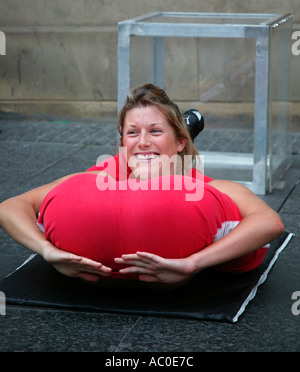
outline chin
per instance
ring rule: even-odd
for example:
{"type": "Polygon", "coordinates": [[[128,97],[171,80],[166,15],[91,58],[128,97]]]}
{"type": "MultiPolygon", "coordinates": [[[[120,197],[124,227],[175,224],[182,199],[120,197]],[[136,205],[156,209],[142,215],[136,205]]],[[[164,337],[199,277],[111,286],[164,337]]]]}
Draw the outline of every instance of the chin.
{"type": "Polygon", "coordinates": [[[163,161],[159,158],[154,160],[150,162],[145,163],[139,162],[137,167],[133,170],[133,174],[136,179],[143,180],[147,180],[149,179],[158,177],[163,176],[173,175],[174,173],[174,167],[175,167],[173,163],[163,161]]]}
{"type": "Polygon", "coordinates": [[[149,172],[148,170],[143,172],[143,171],[138,170],[140,171],[133,171],[134,177],[139,180],[143,181],[148,180],[150,179],[162,175],[158,172],[149,172]]]}

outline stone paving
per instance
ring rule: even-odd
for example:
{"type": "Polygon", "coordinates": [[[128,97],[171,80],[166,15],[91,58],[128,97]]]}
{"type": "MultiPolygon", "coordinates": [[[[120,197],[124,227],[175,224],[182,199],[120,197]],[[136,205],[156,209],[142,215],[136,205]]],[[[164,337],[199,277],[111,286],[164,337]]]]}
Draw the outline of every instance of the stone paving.
{"type": "MultiPolygon", "coordinates": [[[[189,320],[161,317],[125,315],[106,313],[77,312],[29,307],[7,306],[6,315],[0,317],[0,351],[102,351],[117,352],[121,351],[150,352],[249,351],[300,351],[300,316],[294,316],[291,310],[293,302],[291,298],[293,292],[300,291],[300,257],[299,253],[300,215],[300,188],[299,183],[300,171],[300,134],[295,132],[292,137],[293,155],[293,164],[282,180],[281,188],[275,189],[274,193],[261,197],[279,212],[288,231],[296,234],[287,248],[280,256],[266,282],[259,288],[256,298],[250,304],[238,323],[232,324],[218,322],[189,320]]],[[[7,198],[70,173],[82,171],[94,164],[99,155],[115,153],[118,139],[115,127],[115,120],[109,119],[98,121],[92,120],[75,120],[41,116],[25,117],[18,115],[3,113],[0,118],[0,202],[7,198]]],[[[211,129],[207,126],[196,142],[197,148],[206,151],[225,151],[228,146],[238,152],[240,147],[246,152],[251,151],[252,135],[249,129],[229,129],[225,130],[211,129]]],[[[0,228],[0,279],[15,269],[29,256],[30,252],[13,241],[0,228]]]]}

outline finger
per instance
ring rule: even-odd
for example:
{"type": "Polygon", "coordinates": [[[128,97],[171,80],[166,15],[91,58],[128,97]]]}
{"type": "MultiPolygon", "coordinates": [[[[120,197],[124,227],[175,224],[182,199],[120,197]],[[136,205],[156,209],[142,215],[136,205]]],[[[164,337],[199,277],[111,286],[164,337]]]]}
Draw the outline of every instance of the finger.
{"type": "Polygon", "coordinates": [[[71,262],[77,263],[81,266],[83,267],[100,269],[101,267],[104,271],[108,268],[107,267],[101,264],[101,263],[88,258],[76,255],[75,254],[60,250],[61,253],[59,258],[60,262],[62,260],[67,263],[73,263],[71,262]]]}
{"type": "Polygon", "coordinates": [[[142,274],[138,276],[138,278],[140,281],[152,283],[157,282],[155,283],[160,282],[162,282],[155,276],[142,274]]]}
{"type": "Polygon", "coordinates": [[[92,275],[103,276],[110,276],[112,270],[107,271],[95,270],[87,268],[83,268],[82,267],[75,269],[78,273],[85,272],[92,275]]]}
{"type": "Polygon", "coordinates": [[[145,268],[146,267],[132,266],[131,266],[123,269],[121,269],[119,271],[119,273],[124,274],[128,274],[132,273],[139,274],[145,274],[154,275],[158,273],[154,270],[145,268]]]}
{"type": "Polygon", "coordinates": [[[65,262],[71,262],[73,261],[78,262],[82,261],[82,257],[76,255],[69,253],[71,254],[68,254],[63,257],[61,258],[63,258],[65,262]]]}
{"type": "Polygon", "coordinates": [[[158,262],[160,257],[153,255],[154,256],[158,258],[152,258],[152,254],[143,254],[146,252],[140,252],[142,253],[141,255],[135,254],[126,254],[121,256],[123,257],[114,259],[116,263],[121,264],[144,266],[151,265],[158,262]]]}
{"type": "Polygon", "coordinates": [[[55,248],[55,249],[50,250],[43,255],[44,259],[48,262],[52,264],[57,263],[66,262],[80,262],[82,259],[82,257],[76,255],[72,253],[71,253],[58,249],[55,248]]]}
{"type": "Polygon", "coordinates": [[[112,268],[102,265],[100,268],[101,273],[111,273],[112,272],[112,268]]]}
{"type": "Polygon", "coordinates": [[[145,263],[139,260],[124,260],[121,258],[115,258],[115,262],[118,264],[122,264],[124,265],[138,267],[142,267],[146,268],[150,266],[149,265],[148,263],[145,263]]]}
{"type": "Polygon", "coordinates": [[[78,273],[85,272],[92,274],[98,275],[102,275],[106,276],[111,274],[112,270],[112,269],[99,263],[94,264],[96,263],[93,262],[91,263],[88,261],[84,263],[84,259],[83,262],[72,262],[64,263],[64,265],[68,265],[70,269],[74,270],[78,273]]]}
{"type": "Polygon", "coordinates": [[[139,252],[139,251],[136,253],[138,257],[140,257],[144,259],[147,259],[152,262],[156,263],[160,263],[163,259],[163,258],[157,255],[151,253],[145,252],[139,252]]]}
{"type": "MultiPolygon", "coordinates": [[[[138,252],[134,254],[123,254],[121,258],[128,263],[129,261],[132,262],[136,262],[134,261],[141,262],[142,259],[145,263],[149,263],[151,261],[155,261],[151,258],[152,255],[145,252],[138,252]],[[142,254],[137,254],[140,253],[142,254]],[[149,260],[150,257],[150,261],[149,260]],[[145,253],[147,254],[144,254],[145,253]]],[[[154,254],[153,256],[155,256],[154,254]]]]}
{"type": "Polygon", "coordinates": [[[98,275],[94,275],[89,273],[83,272],[82,272],[78,274],[77,277],[86,281],[94,282],[98,282],[100,279],[98,275]]]}
{"type": "Polygon", "coordinates": [[[183,264],[183,259],[168,259],[151,253],[145,252],[137,252],[137,255],[141,258],[143,258],[144,263],[147,258],[150,266],[150,263],[152,264],[152,267],[154,267],[166,270],[182,270],[183,264]]]}
{"type": "Polygon", "coordinates": [[[127,262],[122,258],[114,258],[114,261],[119,264],[124,264],[127,262]]]}
{"type": "Polygon", "coordinates": [[[140,258],[136,255],[138,254],[124,254],[119,258],[116,259],[127,261],[130,260],[135,260],[140,258]]]}
{"type": "Polygon", "coordinates": [[[90,259],[85,257],[80,257],[82,258],[80,262],[81,265],[85,265],[89,267],[100,268],[102,266],[103,266],[100,262],[94,261],[90,259]]]}
{"type": "Polygon", "coordinates": [[[135,255],[124,255],[120,258],[115,258],[114,261],[118,264],[128,265],[133,266],[137,266],[146,267],[152,264],[152,262],[147,259],[142,258],[135,255]]]}
{"type": "Polygon", "coordinates": [[[104,266],[100,264],[99,268],[98,266],[96,267],[88,265],[79,265],[77,266],[77,270],[81,272],[87,272],[92,274],[101,275],[108,275],[111,273],[112,269],[108,267],[104,266]]]}
{"type": "Polygon", "coordinates": [[[99,262],[83,257],[82,258],[80,262],[78,262],[79,266],[85,267],[91,269],[99,270],[102,272],[110,272],[112,269],[106,266],[99,262]]]}

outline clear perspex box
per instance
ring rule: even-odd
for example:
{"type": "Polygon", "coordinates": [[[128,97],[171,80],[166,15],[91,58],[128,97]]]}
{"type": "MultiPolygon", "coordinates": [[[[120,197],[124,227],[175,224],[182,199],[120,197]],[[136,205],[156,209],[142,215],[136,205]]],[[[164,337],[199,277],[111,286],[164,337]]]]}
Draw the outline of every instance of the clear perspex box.
{"type": "Polygon", "coordinates": [[[289,68],[291,53],[292,15],[259,14],[203,13],[178,13],[164,12],[145,15],[119,23],[118,36],[118,109],[120,110],[130,89],[138,85],[150,82],[165,88],[168,94],[180,107],[182,111],[192,108],[198,109],[204,115],[206,126],[204,130],[195,141],[199,154],[204,156],[204,173],[213,178],[234,180],[245,185],[257,194],[262,195],[272,191],[290,164],[291,154],[289,107],[289,68]]]}

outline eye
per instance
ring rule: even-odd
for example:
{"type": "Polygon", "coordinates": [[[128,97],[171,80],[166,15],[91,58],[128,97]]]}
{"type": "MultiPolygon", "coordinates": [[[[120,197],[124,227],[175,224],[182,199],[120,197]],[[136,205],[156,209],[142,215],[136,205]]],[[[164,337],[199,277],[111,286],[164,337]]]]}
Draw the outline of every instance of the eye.
{"type": "Polygon", "coordinates": [[[126,133],[126,135],[136,135],[137,134],[137,130],[136,130],[130,129],[132,130],[128,130],[126,133]]]}
{"type": "Polygon", "coordinates": [[[162,133],[161,132],[161,130],[157,128],[153,128],[151,131],[151,133],[156,134],[162,133]]]}

